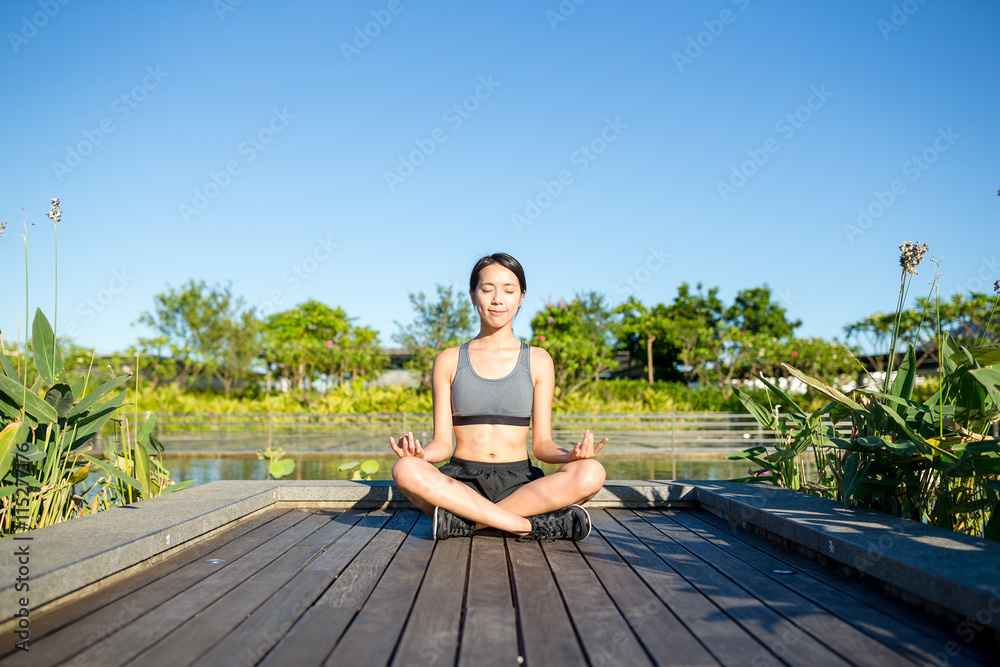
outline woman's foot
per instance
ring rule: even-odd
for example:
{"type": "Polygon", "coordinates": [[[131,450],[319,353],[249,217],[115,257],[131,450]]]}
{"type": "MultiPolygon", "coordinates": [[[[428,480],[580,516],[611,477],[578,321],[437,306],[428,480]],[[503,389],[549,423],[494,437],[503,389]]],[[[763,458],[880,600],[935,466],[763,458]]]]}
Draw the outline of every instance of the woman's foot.
{"type": "Polygon", "coordinates": [[[475,527],[474,523],[458,516],[440,507],[435,507],[433,519],[433,536],[435,541],[446,539],[450,537],[471,537],[475,535],[475,527]]]}
{"type": "Polygon", "coordinates": [[[553,541],[559,539],[578,541],[586,538],[591,533],[591,521],[588,513],[582,506],[575,504],[560,510],[527,517],[531,523],[532,528],[530,533],[517,537],[518,541],[539,540],[549,540],[553,541]]]}

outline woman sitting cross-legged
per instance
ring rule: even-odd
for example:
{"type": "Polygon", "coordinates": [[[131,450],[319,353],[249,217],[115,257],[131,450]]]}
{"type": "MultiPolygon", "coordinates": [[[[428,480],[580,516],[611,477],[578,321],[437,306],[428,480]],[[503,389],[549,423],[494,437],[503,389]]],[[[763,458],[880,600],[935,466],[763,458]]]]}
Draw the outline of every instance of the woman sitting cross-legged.
{"type": "Polygon", "coordinates": [[[433,519],[434,539],[474,535],[476,528],[491,527],[529,539],[583,539],[590,533],[590,517],[581,505],[600,491],[605,479],[605,468],[594,458],[607,442],[607,437],[595,444],[590,430],[571,448],[562,448],[551,439],[551,414],[554,386],[553,362],[545,349],[529,346],[513,336],[512,321],[525,299],[525,280],[522,266],[510,254],[498,253],[481,258],[472,270],[469,294],[481,320],[480,335],[463,345],[443,350],[435,359],[432,378],[434,438],[424,446],[410,432],[389,443],[399,458],[391,472],[400,492],[433,519]],[[529,425],[533,419],[532,452],[539,461],[564,464],[548,477],[529,461],[526,444],[529,425]],[[432,463],[451,460],[439,468],[432,463]],[[452,429],[456,442],[453,456],[452,429]]]}

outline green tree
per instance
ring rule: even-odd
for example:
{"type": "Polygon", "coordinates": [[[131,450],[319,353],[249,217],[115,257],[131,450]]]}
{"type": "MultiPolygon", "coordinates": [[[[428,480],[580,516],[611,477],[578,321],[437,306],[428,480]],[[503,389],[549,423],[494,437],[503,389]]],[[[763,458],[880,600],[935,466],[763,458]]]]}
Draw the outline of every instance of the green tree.
{"type": "Polygon", "coordinates": [[[230,285],[209,286],[203,281],[196,282],[192,279],[178,290],[168,286],[168,291],[154,296],[154,311],[141,314],[139,322],[153,329],[163,339],[176,365],[177,372],[173,382],[178,386],[191,385],[200,378],[213,377],[221,383],[227,396],[235,383],[249,375],[250,363],[259,353],[259,327],[252,312],[245,310],[244,299],[233,296],[230,285]]]}
{"type": "Polygon", "coordinates": [[[678,327],[673,322],[669,308],[661,303],[649,308],[631,296],[628,301],[618,306],[614,311],[620,315],[618,342],[619,348],[628,352],[632,358],[645,358],[648,383],[653,383],[657,376],[662,380],[679,380],[684,376],[678,371],[680,347],[678,327]]]}
{"type": "Polygon", "coordinates": [[[532,344],[546,349],[552,357],[555,373],[555,388],[557,397],[565,397],[591,381],[597,381],[601,373],[613,370],[618,366],[614,356],[616,351],[618,330],[614,313],[605,305],[603,296],[595,292],[577,296],[568,305],[562,299],[556,304],[548,303],[531,320],[533,335],[532,344]]]}
{"type": "Polygon", "coordinates": [[[452,287],[438,284],[436,288],[437,300],[430,303],[423,292],[408,295],[416,316],[414,321],[405,326],[395,322],[401,331],[392,338],[414,355],[406,367],[418,374],[421,387],[427,389],[431,387],[431,377],[434,359],[441,349],[459,344],[475,334],[474,320],[475,312],[467,295],[461,292],[453,293],[452,287]]]}
{"type": "Polygon", "coordinates": [[[292,390],[300,401],[307,406],[312,402],[310,396],[314,383],[324,376],[337,375],[345,347],[343,343],[351,327],[349,318],[341,308],[333,308],[314,300],[309,300],[289,310],[270,315],[263,326],[262,337],[263,357],[270,371],[289,380],[292,390]]]}

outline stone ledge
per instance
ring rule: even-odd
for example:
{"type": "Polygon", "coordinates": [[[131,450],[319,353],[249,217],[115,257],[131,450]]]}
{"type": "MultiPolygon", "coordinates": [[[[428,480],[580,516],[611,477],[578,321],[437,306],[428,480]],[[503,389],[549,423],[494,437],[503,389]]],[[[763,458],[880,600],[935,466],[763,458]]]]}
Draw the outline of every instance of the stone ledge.
{"type": "Polygon", "coordinates": [[[1000,633],[1000,543],[973,537],[918,522],[864,509],[846,508],[834,501],[776,487],[736,482],[698,482],[695,495],[699,505],[738,525],[755,528],[760,533],[824,560],[839,564],[897,596],[921,604],[931,611],[942,611],[953,618],[970,618],[1000,633]]]}

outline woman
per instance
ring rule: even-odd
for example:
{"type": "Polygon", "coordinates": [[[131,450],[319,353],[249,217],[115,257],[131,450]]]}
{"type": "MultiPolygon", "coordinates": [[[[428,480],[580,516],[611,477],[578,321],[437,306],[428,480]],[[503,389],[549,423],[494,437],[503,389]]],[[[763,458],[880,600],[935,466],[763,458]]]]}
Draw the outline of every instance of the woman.
{"type": "Polygon", "coordinates": [[[530,347],[513,336],[512,321],[524,301],[526,287],[523,269],[517,260],[502,252],[481,258],[472,269],[469,294],[481,320],[479,336],[463,345],[443,350],[435,359],[432,373],[434,438],[424,446],[409,433],[389,442],[399,459],[392,468],[393,480],[405,496],[434,520],[434,539],[473,535],[477,528],[491,527],[531,539],[584,539],[590,532],[590,517],[580,505],[598,493],[605,479],[604,467],[594,458],[607,442],[607,437],[595,445],[593,434],[588,430],[572,449],[562,448],[551,439],[551,418],[554,384],[553,364],[547,350],[530,347]],[[533,419],[532,452],[540,461],[564,464],[548,477],[528,459],[526,444],[529,421],[533,419]],[[431,464],[450,458],[440,469],[431,464]],[[452,456],[452,429],[457,443],[452,456]]]}

